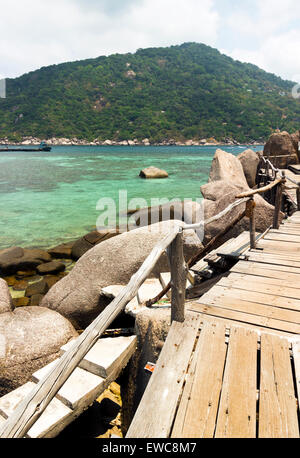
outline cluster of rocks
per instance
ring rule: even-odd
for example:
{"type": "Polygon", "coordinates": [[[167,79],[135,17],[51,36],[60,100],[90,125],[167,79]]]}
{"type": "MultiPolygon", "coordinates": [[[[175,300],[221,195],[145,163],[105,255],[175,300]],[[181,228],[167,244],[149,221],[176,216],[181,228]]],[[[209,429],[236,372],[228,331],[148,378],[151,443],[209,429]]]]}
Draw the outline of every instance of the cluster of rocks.
{"type": "Polygon", "coordinates": [[[52,248],[47,251],[39,249],[24,249],[20,247],[13,247],[6,249],[0,251],[0,274],[6,281],[13,295],[13,302],[15,307],[28,306],[26,305],[35,306],[39,305],[43,297],[49,290],[52,286],[68,274],[77,260],[85,253],[97,244],[114,236],[118,233],[116,230],[105,230],[101,231],[92,231],[75,241],[62,244],[52,248]]]}
{"type": "MultiPolygon", "coordinates": [[[[75,138],[77,137],[67,138],[61,138],[53,137],[46,140],[50,146],[148,146],[152,145],[161,146],[204,146],[225,145],[230,146],[241,144],[235,140],[230,138],[226,138],[221,142],[213,138],[197,140],[195,139],[191,139],[180,141],[173,139],[167,139],[161,142],[153,143],[147,138],[141,140],[135,139],[121,140],[123,141],[112,140],[108,139],[104,140],[95,139],[91,141],[75,138]]],[[[40,144],[43,139],[30,136],[29,137],[25,137],[19,142],[12,142],[6,137],[0,139],[0,144],[5,145],[13,145],[36,146],[40,144]]],[[[256,145],[260,145],[261,143],[252,140],[251,144],[256,145]]]]}
{"type": "MultiPolygon", "coordinates": [[[[121,234],[116,231],[93,231],[74,242],[57,246],[47,251],[26,249],[15,247],[0,251],[0,275],[7,280],[1,280],[0,289],[0,394],[28,380],[32,372],[56,357],[58,348],[92,322],[113,299],[102,290],[111,285],[126,285],[142,264],[158,241],[172,230],[180,226],[201,221],[207,219],[225,209],[229,203],[234,202],[238,193],[248,190],[255,185],[255,179],[260,156],[251,150],[245,151],[236,157],[219,149],[215,154],[212,164],[208,183],[201,187],[203,204],[191,201],[177,202],[137,211],[130,215],[134,229],[121,234]],[[23,287],[22,297],[12,299],[11,291],[23,287]]],[[[166,337],[170,313],[165,310],[157,321],[157,311],[150,310],[145,314],[137,314],[136,331],[140,338],[139,349],[134,358],[134,366],[130,366],[131,373],[129,386],[137,387],[141,394],[147,382],[142,366],[144,356],[153,362],[157,359],[162,343],[166,337]],[[155,336],[155,345],[148,340],[150,335],[155,336]]],[[[184,230],[184,254],[186,261],[197,253],[243,209],[236,207],[231,214],[204,227],[204,231],[184,230]]],[[[261,197],[256,195],[256,230],[263,232],[272,222],[274,208],[261,197]]],[[[151,274],[155,277],[169,271],[168,256],[164,253],[151,274]]],[[[232,237],[249,228],[249,220],[245,217],[226,237],[232,237]]]]}
{"type": "Polygon", "coordinates": [[[269,155],[271,161],[279,168],[287,168],[290,164],[300,163],[300,131],[290,134],[285,131],[281,132],[277,132],[271,135],[268,141],[264,147],[264,155],[268,157],[269,155]]]}

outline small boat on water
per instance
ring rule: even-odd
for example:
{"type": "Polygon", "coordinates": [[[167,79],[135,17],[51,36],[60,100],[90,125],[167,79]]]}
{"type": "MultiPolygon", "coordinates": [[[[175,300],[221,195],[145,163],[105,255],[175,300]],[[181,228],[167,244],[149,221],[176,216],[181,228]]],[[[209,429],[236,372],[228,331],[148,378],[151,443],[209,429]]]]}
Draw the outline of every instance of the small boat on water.
{"type": "Polygon", "coordinates": [[[19,151],[23,152],[30,151],[28,152],[39,151],[47,152],[51,151],[51,147],[44,141],[42,141],[38,147],[39,148],[12,148],[7,146],[4,148],[0,148],[0,151],[9,151],[9,152],[13,151],[17,152],[19,151]]]}

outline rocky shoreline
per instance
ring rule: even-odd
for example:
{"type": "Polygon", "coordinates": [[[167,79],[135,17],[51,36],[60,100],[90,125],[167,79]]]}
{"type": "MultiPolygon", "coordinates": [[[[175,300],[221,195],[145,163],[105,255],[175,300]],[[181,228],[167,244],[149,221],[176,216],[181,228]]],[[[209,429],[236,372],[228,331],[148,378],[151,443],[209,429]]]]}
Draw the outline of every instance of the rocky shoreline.
{"type": "MultiPolygon", "coordinates": [[[[133,214],[137,227],[121,234],[116,230],[92,231],[73,242],[62,244],[48,250],[30,249],[16,247],[0,250],[0,324],[0,365],[1,369],[0,396],[28,381],[33,372],[58,357],[59,348],[77,335],[93,321],[113,299],[115,294],[106,292],[108,288],[123,287],[142,264],[158,241],[175,226],[197,222],[199,202],[190,201],[186,203],[178,202],[173,205],[172,214],[165,212],[162,205],[158,210],[159,222],[148,221],[143,225],[145,213],[149,215],[149,209],[142,209],[133,214]]],[[[145,309],[138,304],[133,315],[128,308],[119,318],[120,327],[135,327],[139,342],[137,351],[126,369],[121,389],[123,406],[122,415],[122,430],[126,431],[135,408],[150,378],[144,371],[145,359],[155,363],[167,334],[170,315],[169,307],[145,309]]],[[[204,220],[208,219],[222,211],[236,199],[236,195],[254,188],[257,169],[260,162],[260,154],[248,149],[237,157],[218,148],[212,162],[208,183],[200,187],[204,205],[204,220]]],[[[192,230],[184,231],[184,255],[187,260],[197,253],[243,211],[236,207],[232,213],[206,226],[203,240],[192,230]]],[[[256,208],[256,230],[263,233],[272,223],[274,207],[257,194],[255,198],[256,208]]],[[[219,243],[221,244],[249,228],[249,220],[245,216],[219,243]]],[[[157,277],[160,272],[169,272],[166,254],[162,256],[152,274],[157,277]]]]}
{"type": "MultiPolygon", "coordinates": [[[[140,140],[135,139],[131,140],[130,139],[121,141],[107,139],[103,141],[96,139],[93,142],[75,138],[59,138],[53,137],[46,140],[48,145],[53,146],[238,146],[242,144],[233,139],[226,139],[222,143],[213,138],[200,140],[190,139],[182,141],[178,141],[174,139],[168,139],[159,143],[153,143],[147,138],[140,140]]],[[[22,146],[37,146],[46,139],[28,136],[30,137],[23,137],[21,141],[17,142],[13,142],[6,137],[4,138],[0,138],[0,145],[5,146],[5,145],[22,146]]],[[[246,143],[250,145],[259,146],[263,144],[254,140],[246,143]]]]}

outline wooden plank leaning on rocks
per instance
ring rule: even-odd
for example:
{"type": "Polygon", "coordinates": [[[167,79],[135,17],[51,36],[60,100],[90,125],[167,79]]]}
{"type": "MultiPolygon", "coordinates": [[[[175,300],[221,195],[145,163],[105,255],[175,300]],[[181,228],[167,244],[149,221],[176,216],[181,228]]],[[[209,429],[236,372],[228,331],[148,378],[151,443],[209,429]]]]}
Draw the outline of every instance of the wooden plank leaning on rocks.
{"type": "Polygon", "coordinates": [[[0,438],[12,438],[23,437],[40,416],[67,379],[87,353],[106,329],[124,308],[129,301],[136,295],[139,288],[149,275],[155,265],[163,253],[170,244],[174,240],[181,228],[177,228],[161,240],[153,249],[136,274],[132,276],[130,282],[121,292],[89,326],[78,338],[69,350],[60,358],[55,366],[36,386],[25,398],[19,405],[15,411],[0,428],[0,438]]]}
{"type": "MultiPolygon", "coordinates": [[[[213,245],[222,237],[226,234],[237,224],[244,218],[246,214],[246,210],[245,210],[237,216],[224,230],[219,233],[207,243],[207,245],[199,251],[196,255],[189,259],[187,266],[189,269],[193,266],[208,253],[209,253],[213,245]]],[[[238,206],[243,203],[245,203],[250,199],[247,198],[236,201],[231,204],[218,214],[207,220],[200,223],[189,225],[185,225],[183,229],[185,230],[190,229],[195,229],[199,228],[205,224],[209,224],[221,218],[230,212],[234,208],[238,206]]],[[[150,307],[157,302],[164,296],[165,296],[171,287],[170,281],[162,290],[161,292],[152,299],[146,302],[146,306],[150,307]]]]}

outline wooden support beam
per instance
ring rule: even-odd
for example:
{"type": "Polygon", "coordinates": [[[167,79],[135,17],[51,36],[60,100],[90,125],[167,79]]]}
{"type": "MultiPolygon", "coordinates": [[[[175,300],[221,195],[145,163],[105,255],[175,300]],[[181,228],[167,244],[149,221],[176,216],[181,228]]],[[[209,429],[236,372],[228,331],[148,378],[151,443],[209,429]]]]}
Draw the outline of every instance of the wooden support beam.
{"type": "Polygon", "coordinates": [[[250,249],[255,249],[256,245],[256,241],[255,222],[255,207],[256,205],[252,196],[251,199],[247,202],[246,207],[246,215],[249,219],[250,223],[249,227],[250,237],[250,249]]]}
{"type": "Polygon", "coordinates": [[[297,201],[297,209],[300,210],[300,181],[298,184],[298,187],[296,191],[297,201]]]}
{"type": "Polygon", "coordinates": [[[282,181],[277,185],[275,203],[275,207],[273,221],[273,229],[278,229],[279,227],[280,222],[279,221],[279,217],[282,205],[283,186],[283,182],[282,181]]]}
{"type": "Polygon", "coordinates": [[[187,268],[185,262],[183,251],[183,233],[179,232],[176,237],[170,245],[167,251],[169,259],[171,274],[171,322],[176,321],[183,322],[185,318],[185,292],[186,288],[187,268]]]}

